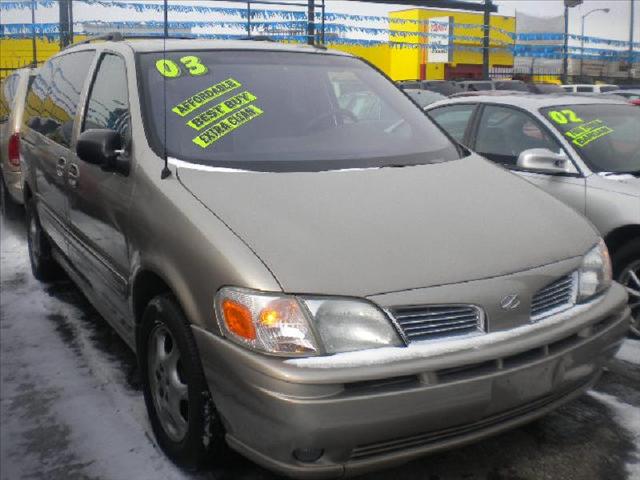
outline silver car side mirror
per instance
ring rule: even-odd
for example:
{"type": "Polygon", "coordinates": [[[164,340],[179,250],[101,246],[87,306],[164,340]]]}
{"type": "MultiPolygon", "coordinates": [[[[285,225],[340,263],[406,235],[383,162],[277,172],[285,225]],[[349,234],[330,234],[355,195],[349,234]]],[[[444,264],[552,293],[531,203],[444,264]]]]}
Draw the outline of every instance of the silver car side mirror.
{"type": "Polygon", "coordinates": [[[517,166],[522,169],[533,171],[538,173],[561,174],[574,174],[578,172],[573,164],[564,153],[559,154],[545,148],[535,148],[522,151],[519,156],[517,162],[517,166]]]}

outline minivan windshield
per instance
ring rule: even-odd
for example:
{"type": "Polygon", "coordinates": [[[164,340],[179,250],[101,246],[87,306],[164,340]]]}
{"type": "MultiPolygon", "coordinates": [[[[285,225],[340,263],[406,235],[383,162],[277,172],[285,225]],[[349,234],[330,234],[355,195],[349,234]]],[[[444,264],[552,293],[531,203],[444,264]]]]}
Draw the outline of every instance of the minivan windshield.
{"type": "Polygon", "coordinates": [[[138,55],[146,132],[156,153],[200,165],[263,171],[305,171],[409,165],[443,162],[461,157],[459,150],[396,86],[368,64],[356,58],[329,54],[246,50],[205,50],[144,53],[138,55]]]}
{"type": "Polygon", "coordinates": [[[628,173],[640,175],[640,109],[632,105],[618,104],[591,104],[589,105],[573,105],[557,106],[541,109],[542,113],[554,126],[572,145],[591,169],[595,172],[628,173]]]}

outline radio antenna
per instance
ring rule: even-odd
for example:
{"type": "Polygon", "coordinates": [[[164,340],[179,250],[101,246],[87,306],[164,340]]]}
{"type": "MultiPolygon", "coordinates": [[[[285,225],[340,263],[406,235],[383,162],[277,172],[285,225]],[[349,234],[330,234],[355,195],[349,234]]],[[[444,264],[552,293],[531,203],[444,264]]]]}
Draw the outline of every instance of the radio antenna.
{"type": "MultiPolygon", "coordinates": [[[[167,77],[163,74],[163,112],[164,116],[163,121],[163,127],[164,131],[163,140],[164,167],[161,173],[161,179],[165,179],[171,175],[171,171],[168,167],[167,140],[167,86],[166,88],[167,77]]],[[[166,43],[169,32],[168,21],[168,0],[164,0],[164,24],[163,47],[163,68],[166,68],[166,43]]]]}

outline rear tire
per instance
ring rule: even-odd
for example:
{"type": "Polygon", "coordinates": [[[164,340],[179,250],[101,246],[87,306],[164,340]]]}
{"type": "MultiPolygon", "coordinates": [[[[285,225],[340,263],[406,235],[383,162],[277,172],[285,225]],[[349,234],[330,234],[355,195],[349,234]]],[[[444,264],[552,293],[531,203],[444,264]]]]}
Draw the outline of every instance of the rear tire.
{"type": "Polygon", "coordinates": [[[27,200],[26,205],[27,237],[30,262],[33,275],[36,279],[47,283],[60,277],[61,270],[53,258],[51,242],[42,229],[33,198],[27,200]]]}
{"type": "Polygon", "coordinates": [[[196,345],[186,318],[173,296],[168,293],[154,298],[145,309],[138,337],[137,349],[145,401],[153,430],[160,447],[174,462],[187,469],[197,470],[213,459],[220,459],[226,447],[223,428],[212,401],[204,375],[196,345]]]}
{"type": "Polygon", "coordinates": [[[632,322],[629,335],[640,339],[640,239],[636,239],[628,243],[614,253],[612,258],[614,278],[626,288],[629,295],[629,305],[631,309],[632,318],[632,322]]]}

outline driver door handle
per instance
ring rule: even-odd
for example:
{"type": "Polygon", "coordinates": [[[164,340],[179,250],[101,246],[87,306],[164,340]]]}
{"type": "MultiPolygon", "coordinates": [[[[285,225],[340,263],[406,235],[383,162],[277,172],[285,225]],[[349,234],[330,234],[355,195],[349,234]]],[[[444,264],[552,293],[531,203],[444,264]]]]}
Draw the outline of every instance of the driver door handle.
{"type": "Polygon", "coordinates": [[[73,163],[69,165],[68,172],[68,181],[69,185],[73,188],[76,188],[78,185],[79,174],[80,174],[78,165],[73,163]]]}

